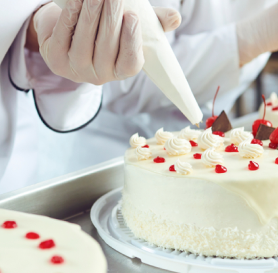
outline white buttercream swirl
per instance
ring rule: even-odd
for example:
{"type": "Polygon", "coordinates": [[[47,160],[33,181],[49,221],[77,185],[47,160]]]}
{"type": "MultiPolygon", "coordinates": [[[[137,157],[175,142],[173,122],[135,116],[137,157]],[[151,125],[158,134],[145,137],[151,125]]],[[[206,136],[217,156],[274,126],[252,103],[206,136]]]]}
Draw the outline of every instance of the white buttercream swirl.
{"type": "Polygon", "coordinates": [[[224,138],[221,137],[212,133],[212,131],[211,127],[207,129],[199,136],[198,141],[199,147],[204,150],[208,149],[209,148],[214,148],[216,149],[222,146],[224,142],[224,138]]]}
{"type": "Polygon", "coordinates": [[[278,97],[276,93],[274,92],[273,92],[270,97],[270,101],[272,102],[272,106],[277,106],[278,104],[278,97]]]}
{"type": "Polygon", "coordinates": [[[138,133],[137,133],[133,135],[132,136],[130,139],[130,144],[132,148],[137,148],[137,147],[146,145],[146,139],[143,137],[139,137],[138,133]]]}
{"type": "Polygon", "coordinates": [[[181,131],[178,136],[178,138],[182,138],[183,139],[196,141],[201,134],[201,131],[199,130],[195,130],[190,128],[190,126],[188,126],[182,130],[181,131]]]}
{"type": "Polygon", "coordinates": [[[242,142],[246,140],[250,140],[250,141],[254,138],[252,134],[249,132],[244,131],[244,127],[240,127],[242,128],[237,128],[232,130],[231,133],[230,137],[231,139],[231,143],[235,143],[233,144],[238,145],[242,142]]]}
{"type": "Polygon", "coordinates": [[[157,144],[161,145],[165,144],[165,142],[169,139],[173,137],[173,134],[170,132],[164,131],[164,128],[159,129],[156,133],[155,136],[157,140],[157,144]]]}
{"type": "Polygon", "coordinates": [[[146,160],[150,158],[151,158],[151,149],[149,148],[143,148],[140,146],[138,146],[135,151],[136,155],[139,161],[140,160],[146,160]]]}
{"type": "Polygon", "coordinates": [[[192,168],[191,164],[188,164],[190,163],[180,161],[180,159],[178,159],[174,165],[175,169],[178,174],[187,175],[191,173],[192,172],[192,168]]]}
{"type": "Polygon", "coordinates": [[[207,168],[208,167],[213,167],[219,164],[222,165],[223,163],[223,159],[222,155],[216,152],[215,149],[216,148],[208,148],[202,155],[201,160],[207,168]]]}
{"type": "Polygon", "coordinates": [[[168,154],[174,156],[186,154],[190,152],[191,152],[192,147],[189,141],[188,141],[184,139],[180,139],[176,137],[174,137],[169,139],[168,139],[165,144],[165,148],[168,154]]]}
{"type": "Polygon", "coordinates": [[[241,142],[239,146],[239,153],[241,157],[250,159],[254,159],[260,157],[264,152],[264,150],[262,146],[258,144],[252,144],[250,140],[246,140],[242,142],[241,142]]]}

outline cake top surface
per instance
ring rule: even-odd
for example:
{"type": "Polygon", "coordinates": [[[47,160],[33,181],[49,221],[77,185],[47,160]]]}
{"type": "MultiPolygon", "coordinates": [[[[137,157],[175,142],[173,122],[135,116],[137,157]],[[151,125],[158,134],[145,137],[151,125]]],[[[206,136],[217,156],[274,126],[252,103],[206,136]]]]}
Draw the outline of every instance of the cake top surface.
{"type": "Polygon", "coordinates": [[[241,196],[254,209],[262,223],[267,223],[274,217],[278,217],[278,183],[277,179],[278,171],[278,167],[276,160],[278,156],[278,150],[269,148],[269,141],[263,141],[261,145],[254,143],[253,136],[242,128],[238,128],[226,133],[225,137],[221,137],[213,134],[209,129],[205,131],[192,130],[188,127],[181,131],[172,133],[163,131],[163,129],[158,130],[155,137],[147,140],[136,135],[132,136],[130,143],[132,147],[127,150],[125,154],[125,164],[130,164],[164,176],[174,177],[186,181],[203,180],[216,183],[241,196]],[[192,146],[190,142],[194,141],[198,146],[192,146]],[[157,157],[159,160],[165,162],[155,163],[157,157]],[[142,148],[143,145],[148,145],[150,148],[142,148]],[[239,152],[231,152],[234,149],[239,152]],[[227,146],[230,151],[226,152],[227,146]],[[220,168],[218,173],[217,171],[218,166],[220,168]]]}
{"type": "Polygon", "coordinates": [[[14,273],[18,272],[27,273],[33,272],[48,273],[52,272],[67,273],[74,273],[78,272],[87,273],[106,273],[106,260],[98,243],[80,229],[78,225],[72,224],[42,216],[33,215],[0,209],[0,273],[14,273]]]}

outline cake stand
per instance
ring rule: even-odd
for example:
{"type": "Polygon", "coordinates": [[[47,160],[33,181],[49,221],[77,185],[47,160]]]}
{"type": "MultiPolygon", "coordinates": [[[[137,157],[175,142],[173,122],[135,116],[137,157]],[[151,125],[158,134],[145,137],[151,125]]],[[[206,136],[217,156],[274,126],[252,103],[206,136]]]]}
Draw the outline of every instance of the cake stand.
{"type": "Polygon", "coordinates": [[[131,231],[125,224],[121,211],[121,194],[122,188],[118,188],[106,194],[96,201],[91,210],[91,219],[99,234],[104,241],[111,247],[117,251],[130,258],[139,258],[141,262],[155,267],[174,272],[184,273],[188,272],[228,272],[251,273],[278,272],[278,258],[261,259],[245,260],[200,256],[185,252],[178,251],[171,249],[165,249],[152,245],[145,241],[135,237],[131,231]]]}

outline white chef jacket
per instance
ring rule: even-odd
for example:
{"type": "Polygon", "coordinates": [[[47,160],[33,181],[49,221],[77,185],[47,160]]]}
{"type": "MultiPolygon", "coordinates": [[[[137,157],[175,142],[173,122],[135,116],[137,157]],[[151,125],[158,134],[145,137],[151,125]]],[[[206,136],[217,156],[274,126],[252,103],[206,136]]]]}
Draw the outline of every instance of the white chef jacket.
{"type": "MultiPolygon", "coordinates": [[[[270,55],[269,53],[263,54],[242,68],[239,67],[239,59],[236,30],[235,26],[236,22],[260,11],[274,4],[278,0],[184,0],[182,4],[180,0],[150,0],[152,5],[174,8],[180,11],[183,20],[181,25],[176,31],[166,34],[169,40],[195,96],[204,114],[204,122],[211,114],[211,103],[218,85],[222,86],[215,107],[215,114],[219,114],[223,109],[229,112],[237,99],[258,75],[265,65],[270,55]]],[[[57,156],[65,165],[63,171],[57,174],[73,171],[110,159],[117,156],[122,156],[129,145],[129,137],[138,131],[140,135],[147,137],[153,137],[157,129],[162,127],[166,130],[180,130],[189,124],[180,112],[164,95],[142,71],[136,76],[123,81],[105,84],[103,90],[103,106],[98,117],[87,127],[76,133],[75,137],[70,136],[71,147],[66,146],[67,141],[63,141],[60,152],[57,156]],[[71,154],[65,152],[71,148],[71,154]],[[63,153],[67,154],[67,157],[63,157],[63,153]]],[[[50,178],[48,175],[43,178],[50,178]]]]}
{"type": "Polygon", "coordinates": [[[49,1],[45,0],[30,0],[26,1],[10,0],[1,2],[0,15],[0,134],[0,193],[2,193],[26,186],[37,182],[36,172],[38,168],[38,142],[37,115],[51,129],[58,132],[69,132],[81,128],[94,119],[100,108],[102,97],[102,88],[88,84],[77,84],[57,76],[52,73],[45,64],[39,53],[31,53],[24,49],[27,29],[31,15],[40,5],[49,1]],[[26,93],[29,89],[33,89],[33,94],[37,112],[35,112],[26,93]]]}

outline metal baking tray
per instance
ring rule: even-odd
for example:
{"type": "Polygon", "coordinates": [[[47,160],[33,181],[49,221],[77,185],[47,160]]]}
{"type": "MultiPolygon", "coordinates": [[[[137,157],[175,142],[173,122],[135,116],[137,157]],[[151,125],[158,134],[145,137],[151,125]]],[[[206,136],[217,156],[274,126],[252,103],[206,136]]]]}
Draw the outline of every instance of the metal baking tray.
{"type": "Polygon", "coordinates": [[[123,158],[121,157],[92,167],[57,178],[15,191],[6,194],[0,195],[0,208],[10,209],[12,210],[47,216],[68,221],[80,225],[82,229],[94,238],[99,242],[104,252],[108,262],[108,273],[161,273],[170,272],[143,264],[138,258],[131,259],[117,252],[108,246],[99,236],[90,219],[90,210],[95,201],[104,194],[116,188],[123,186],[124,179],[123,158]]]}

